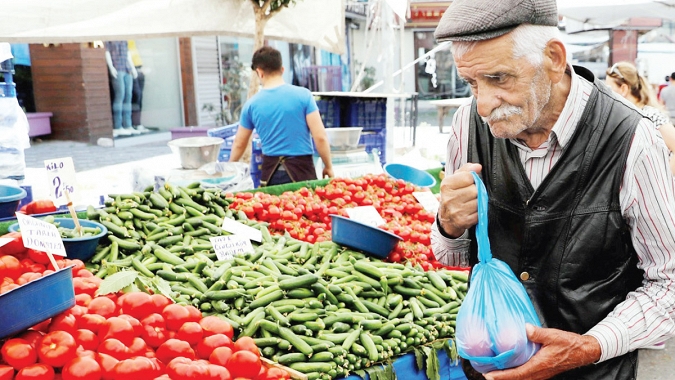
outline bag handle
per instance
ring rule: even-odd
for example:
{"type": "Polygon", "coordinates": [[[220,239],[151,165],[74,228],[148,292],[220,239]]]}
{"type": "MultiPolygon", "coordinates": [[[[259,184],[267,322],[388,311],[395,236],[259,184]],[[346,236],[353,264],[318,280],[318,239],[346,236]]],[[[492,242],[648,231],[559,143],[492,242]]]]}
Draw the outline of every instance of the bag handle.
{"type": "Polygon", "coordinates": [[[487,230],[488,218],[488,195],[484,184],[480,177],[475,172],[471,172],[474,178],[477,189],[477,201],[478,223],[476,229],[476,233],[478,249],[478,258],[481,263],[484,263],[490,261],[492,257],[489,239],[487,230]]]}

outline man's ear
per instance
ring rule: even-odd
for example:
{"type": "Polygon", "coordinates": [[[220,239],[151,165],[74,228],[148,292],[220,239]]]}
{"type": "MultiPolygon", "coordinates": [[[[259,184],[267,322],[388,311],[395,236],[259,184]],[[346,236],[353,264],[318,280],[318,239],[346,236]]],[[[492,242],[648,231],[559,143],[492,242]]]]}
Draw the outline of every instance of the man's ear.
{"type": "Polygon", "coordinates": [[[552,83],[558,83],[563,79],[567,65],[566,49],[561,40],[553,39],[548,42],[544,51],[544,66],[552,83]]]}

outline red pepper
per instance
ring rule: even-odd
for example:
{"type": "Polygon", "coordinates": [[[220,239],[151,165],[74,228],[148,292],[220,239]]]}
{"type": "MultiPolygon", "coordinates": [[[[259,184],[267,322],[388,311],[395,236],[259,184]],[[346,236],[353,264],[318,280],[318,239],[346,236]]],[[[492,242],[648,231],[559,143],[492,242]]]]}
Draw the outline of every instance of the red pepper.
{"type": "Polygon", "coordinates": [[[0,255],[11,255],[15,256],[23,253],[26,249],[23,244],[22,238],[20,232],[10,232],[0,237],[1,238],[13,239],[10,242],[0,247],[0,255]]]}
{"type": "Polygon", "coordinates": [[[30,215],[35,214],[40,214],[52,212],[57,211],[57,209],[51,200],[34,200],[26,205],[26,214],[30,215]]]}

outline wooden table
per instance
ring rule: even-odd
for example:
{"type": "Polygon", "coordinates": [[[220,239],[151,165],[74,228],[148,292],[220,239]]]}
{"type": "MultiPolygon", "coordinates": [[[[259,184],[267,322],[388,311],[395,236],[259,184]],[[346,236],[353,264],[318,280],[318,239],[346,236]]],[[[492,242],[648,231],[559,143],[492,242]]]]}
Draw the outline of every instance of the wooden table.
{"type": "Polygon", "coordinates": [[[453,109],[457,109],[462,105],[470,103],[472,98],[470,97],[466,97],[462,98],[455,98],[449,99],[433,100],[429,102],[437,107],[439,130],[440,133],[443,133],[443,121],[445,117],[449,110],[453,109]]]}

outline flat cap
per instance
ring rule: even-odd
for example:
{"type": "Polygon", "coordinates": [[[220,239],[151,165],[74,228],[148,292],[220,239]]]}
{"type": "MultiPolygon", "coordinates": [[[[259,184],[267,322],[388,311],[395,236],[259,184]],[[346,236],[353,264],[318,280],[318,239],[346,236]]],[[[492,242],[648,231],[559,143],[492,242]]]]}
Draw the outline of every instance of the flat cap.
{"type": "Polygon", "coordinates": [[[480,41],[499,37],[511,31],[521,24],[528,24],[550,26],[558,26],[558,17],[556,0],[455,0],[450,5],[439,22],[434,34],[437,41],[480,41]]]}

